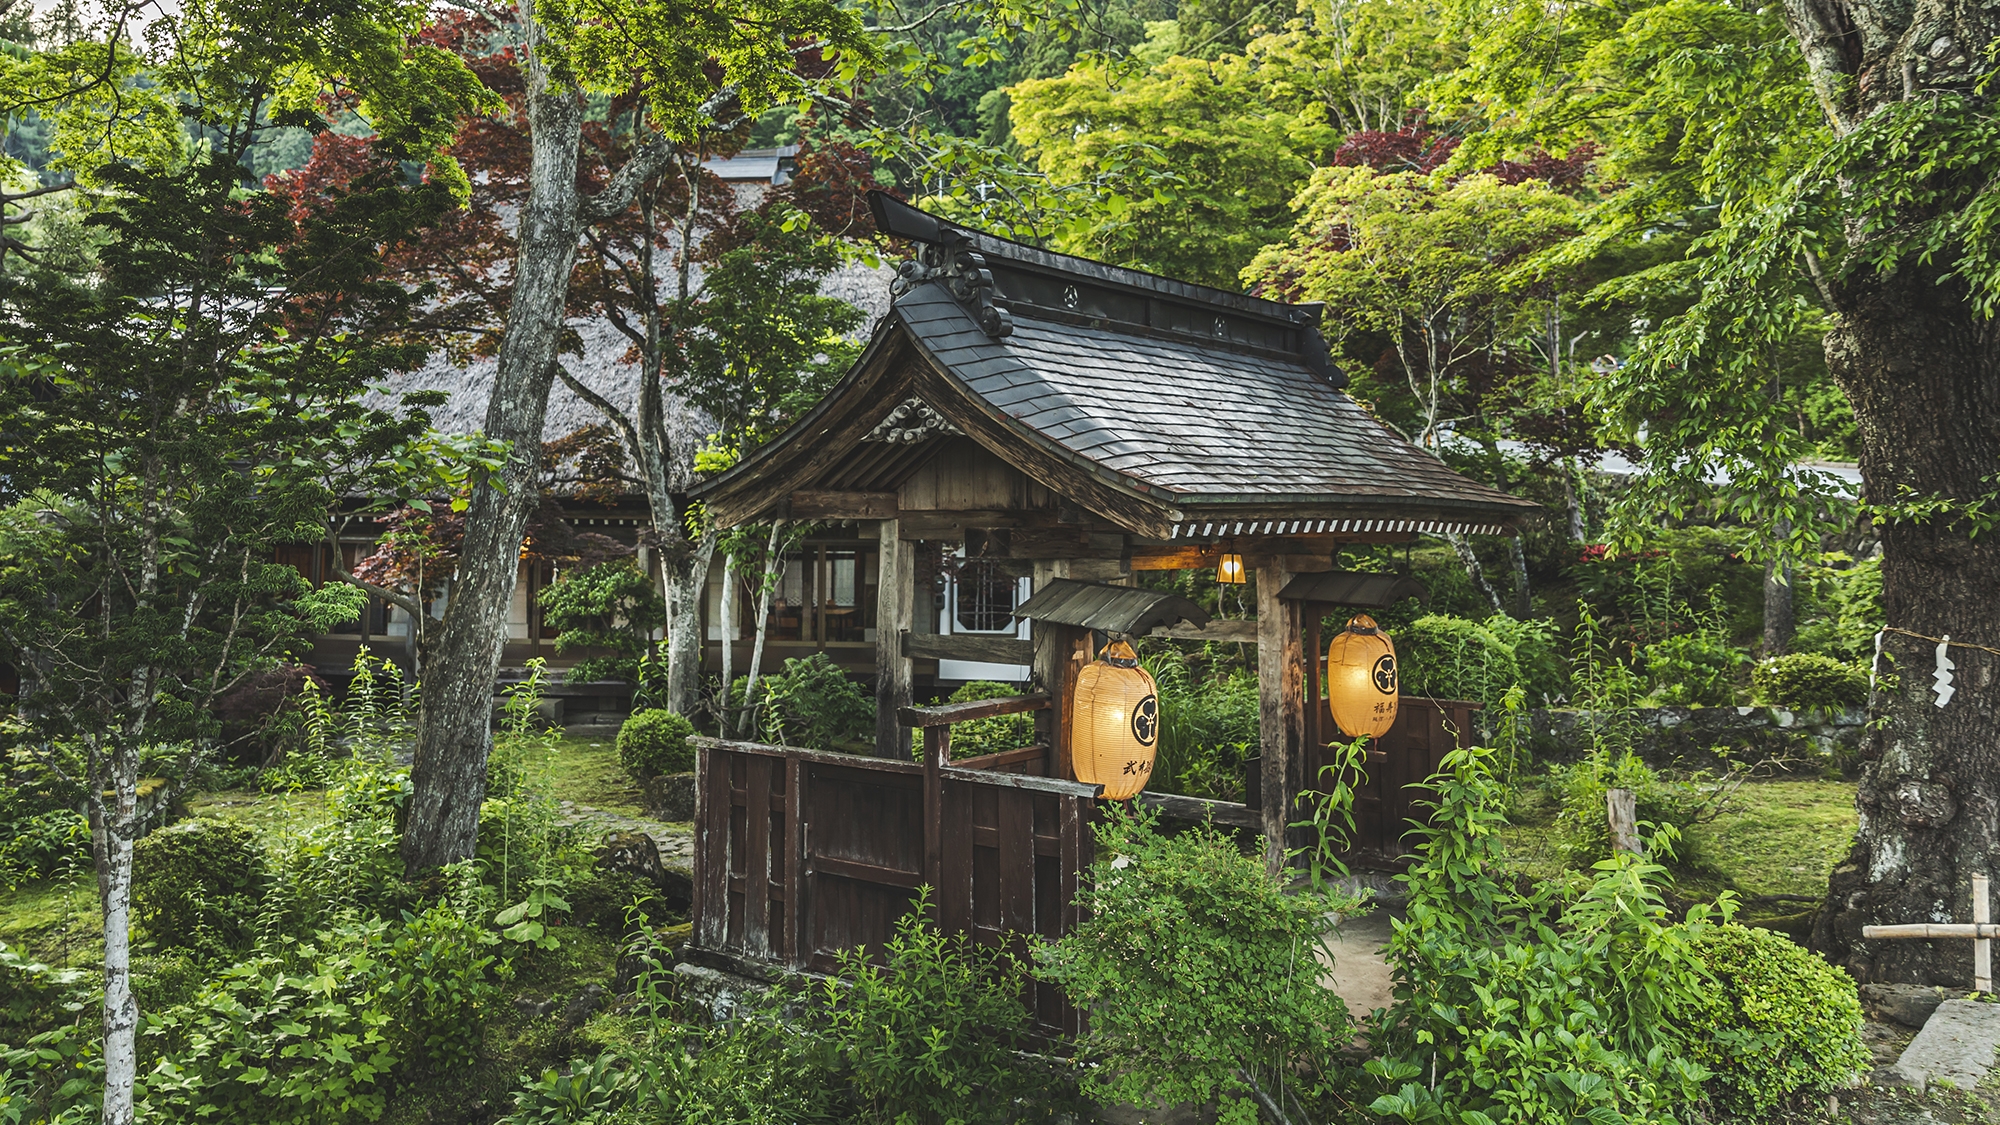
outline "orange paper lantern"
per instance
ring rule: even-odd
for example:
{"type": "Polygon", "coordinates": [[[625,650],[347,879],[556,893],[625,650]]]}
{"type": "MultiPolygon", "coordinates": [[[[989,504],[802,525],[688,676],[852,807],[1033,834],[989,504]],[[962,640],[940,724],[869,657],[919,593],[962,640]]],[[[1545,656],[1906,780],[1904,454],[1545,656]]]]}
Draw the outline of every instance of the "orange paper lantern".
{"type": "Polygon", "coordinates": [[[1332,639],[1327,654],[1326,694],[1335,723],[1348,738],[1380,737],[1390,730],[1398,712],[1399,680],[1394,643],[1372,618],[1364,614],[1353,617],[1345,628],[1332,639]]]}
{"type": "Polygon", "coordinates": [[[1128,643],[1118,640],[1107,647],[1099,658],[1079,671],[1073,688],[1070,745],[1074,771],[1079,781],[1103,786],[1103,797],[1120,800],[1128,799],[1144,789],[1154,763],[1160,723],[1155,681],[1138,663],[1136,655],[1128,643]]]}

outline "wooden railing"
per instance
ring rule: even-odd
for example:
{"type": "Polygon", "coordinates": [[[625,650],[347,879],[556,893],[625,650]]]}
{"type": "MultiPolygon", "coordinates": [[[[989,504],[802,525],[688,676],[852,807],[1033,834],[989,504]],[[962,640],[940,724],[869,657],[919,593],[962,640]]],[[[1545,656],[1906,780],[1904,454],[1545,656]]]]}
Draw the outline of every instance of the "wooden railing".
{"type": "MultiPolygon", "coordinates": [[[[922,763],[700,738],[696,824],[695,936],[698,949],[821,972],[836,968],[839,952],[859,947],[876,956],[923,885],[932,888],[933,917],[944,932],[964,934],[981,944],[1024,952],[1028,934],[1057,940],[1076,926],[1079,876],[1092,859],[1091,825],[1098,786],[1008,770],[1039,768],[1047,753],[1038,745],[951,763],[950,726],[956,722],[1048,708],[1049,696],[1040,694],[899,711],[901,722],[924,731],[922,763]]],[[[1054,988],[1036,984],[1032,1003],[1039,1024],[1047,1031],[1075,1031],[1077,1016],[1054,988]]]]}

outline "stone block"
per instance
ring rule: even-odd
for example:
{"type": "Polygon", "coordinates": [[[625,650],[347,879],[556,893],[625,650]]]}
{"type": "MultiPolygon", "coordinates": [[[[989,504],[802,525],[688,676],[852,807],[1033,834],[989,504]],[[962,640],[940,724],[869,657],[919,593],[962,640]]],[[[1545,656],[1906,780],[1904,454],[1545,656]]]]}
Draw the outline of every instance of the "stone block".
{"type": "Polygon", "coordinates": [[[1894,1070],[1911,1084],[1921,1089],[1938,1082],[1948,1082],[1960,1090],[1972,1091],[1995,1065],[1996,1051],[2000,1051],[2000,1005],[1961,999],[1941,1002],[1896,1063],[1894,1070]]]}
{"type": "Polygon", "coordinates": [[[644,781],[642,803],[648,816],[662,821],[677,822],[692,821],[695,812],[696,776],[693,772],[653,776],[644,781]]]}
{"type": "Polygon", "coordinates": [[[1966,995],[1962,990],[1948,990],[1937,987],[1911,984],[1870,983],[1859,986],[1860,998],[1865,1011],[1873,1018],[1902,1025],[1914,1029],[1923,1028],[1939,1005],[1947,999],[1961,998],[1966,995]]]}

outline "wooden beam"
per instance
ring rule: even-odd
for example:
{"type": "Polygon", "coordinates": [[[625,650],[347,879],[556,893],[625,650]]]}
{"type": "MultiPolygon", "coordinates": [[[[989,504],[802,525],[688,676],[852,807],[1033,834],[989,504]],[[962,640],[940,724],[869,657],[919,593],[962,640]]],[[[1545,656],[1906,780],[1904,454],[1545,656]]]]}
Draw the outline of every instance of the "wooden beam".
{"type": "Polygon", "coordinates": [[[1049,695],[1043,692],[1034,692],[1023,695],[945,704],[931,707],[903,707],[899,717],[904,725],[928,729],[947,727],[955,723],[1001,715],[1047,709],[1051,702],[1049,695]]]}
{"type": "Polygon", "coordinates": [[[1254,830],[1262,828],[1262,818],[1259,811],[1250,809],[1240,803],[1208,800],[1164,793],[1141,792],[1134,800],[1141,807],[1159,811],[1164,817],[1197,823],[1210,822],[1254,830]]]}
{"type": "Polygon", "coordinates": [[[1259,639],[1258,623],[1254,620],[1228,619],[1212,619],[1206,626],[1195,628],[1183,620],[1170,627],[1165,626],[1155,627],[1149,635],[1169,637],[1173,639],[1256,644],[1259,639]]]}
{"type": "Polygon", "coordinates": [[[878,572],[876,638],[877,700],[876,753],[883,758],[908,759],[910,751],[910,730],[899,721],[899,712],[912,703],[912,670],[910,658],[903,652],[902,639],[912,625],[914,615],[915,545],[901,538],[898,519],[884,519],[878,524],[878,572]]]}
{"type": "Polygon", "coordinates": [[[1266,871],[1275,878],[1283,872],[1287,829],[1297,788],[1293,775],[1303,763],[1304,727],[1304,678],[1299,606],[1277,596],[1293,575],[1282,567],[1271,563],[1255,571],[1258,606],[1258,674],[1259,678],[1262,814],[1266,871]]]}
{"type": "Polygon", "coordinates": [[[1034,656],[1033,642],[1012,637],[990,636],[917,634],[905,632],[902,637],[901,654],[908,658],[941,659],[1023,665],[1031,664],[1034,656]]]}
{"type": "Polygon", "coordinates": [[[816,490],[799,490],[791,493],[790,504],[792,518],[802,520],[833,519],[853,519],[876,520],[897,518],[899,497],[896,492],[859,492],[816,490]]]}

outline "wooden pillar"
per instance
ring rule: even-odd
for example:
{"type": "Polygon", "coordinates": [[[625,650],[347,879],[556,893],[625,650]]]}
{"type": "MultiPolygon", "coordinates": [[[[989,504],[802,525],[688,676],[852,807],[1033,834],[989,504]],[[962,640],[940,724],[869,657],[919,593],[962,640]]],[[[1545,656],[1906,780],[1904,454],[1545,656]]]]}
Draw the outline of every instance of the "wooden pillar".
{"type": "MultiPolygon", "coordinates": [[[[1087,645],[1087,635],[1080,629],[1047,622],[1034,622],[1031,628],[1031,642],[1033,646],[1032,680],[1034,686],[1049,693],[1054,701],[1051,708],[1035,713],[1036,738],[1049,748],[1044,767],[1045,776],[1069,780],[1073,775],[1069,751],[1069,687],[1076,670],[1089,656],[1081,652],[1087,645]]],[[[1040,594],[1052,579],[1069,577],[1069,559],[1034,560],[1031,574],[1033,593],[1040,594]]]]}
{"type": "Polygon", "coordinates": [[[1300,785],[1296,775],[1303,766],[1305,734],[1304,666],[1299,603],[1282,601],[1278,595],[1293,575],[1275,560],[1256,569],[1258,616],[1258,673],[1259,677],[1262,817],[1267,872],[1275,876],[1283,870],[1287,823],[1293,816],[1293,801],[1300,785]]]}
{"type": "Polygon", "coordinates": [[[904,654],[903,639],[912,626],[914,593],[915,545],[900,539],[900,520],[879,520],[879,557],[875,661],[877,673],[876,755],[906,761],[910,756],[910,730],[899,723],[897,711],[912,704],[912,661],[904,654]]]}

